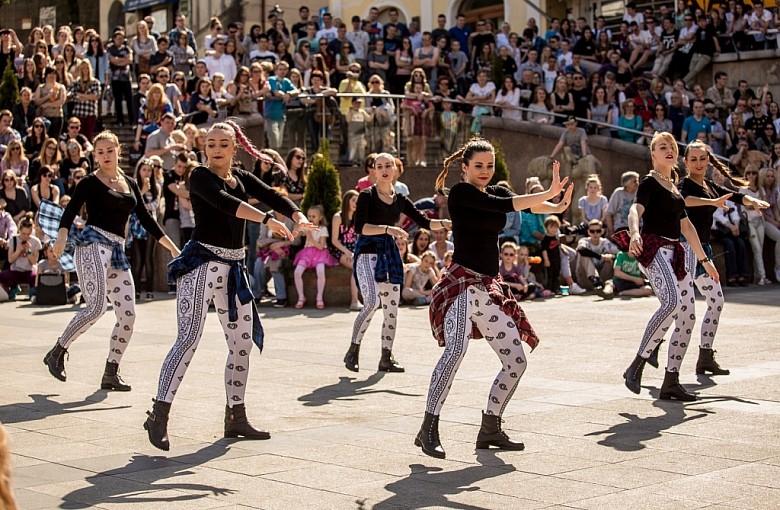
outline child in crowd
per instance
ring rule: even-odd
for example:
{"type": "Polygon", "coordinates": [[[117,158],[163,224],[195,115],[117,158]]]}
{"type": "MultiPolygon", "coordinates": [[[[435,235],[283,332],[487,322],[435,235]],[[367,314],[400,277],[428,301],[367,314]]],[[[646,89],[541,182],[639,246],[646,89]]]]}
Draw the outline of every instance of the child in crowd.
{"type": "Polygon", "coordinates": [[[294,262],[294,278],[298,299],[295,308],[302,309],[306,302],[302,276],[307,269],[315,268],[317,276],[316,308],[324,309],[323,295],[326,281],[325,270],[326,265],[336,265],[327,248],[328,229],[325,220],[323,207],[318,204],[309,208],[307,212],[307,218],[317,229],[306,232],[304,248],[296,256],[294,262]]]}
{"type": "Polygon", "coordinates": [[[409,117],[408,131],[405,132],[410,135],[409,152],[409,159],[414,162],[414,166],[426,166],[425,155],[425,149],[430,131],[431,117],[434,111],[431,101],[425,99],[423,84],[417,82],[413,84],[411,92],[415,97],[408,97],[402,101],[402,109],[408,113],[409,117]]]}
{"type": "Polygon", "coordinates": [[[649,285],[647,285],[639,267],[638,260],[626,252],[620,251],[615,258],[614,267],[614,275],[612,279],[615,295],[622,297],[636,297],[651,296],[653,292],[649,285]]]}
{"type": "Polygon", "coordinates": [[[588,177],[586,184],[586,195],[579,198],[578,203],[580,214],[580,218],[581,222],[586,224],[592,220],[604,221],[608,205],[608,199],[602,193],[602,186],[598,175],[593,174],[588,177]]]}
{"type": "Polygon", "coordinates": [[[541,242],[541,252],[544,264],[547,274],[545,288],[556,294],[560,292],[561,260],[560,243],[558,235],[561,223],[557,216],[551,215],[544,220],[545,234],[541,242]]]}
{"type": "Polygon", "coordinates": [[[402,293],[402,297],[405,302],[421,306],[431,303],[432,288],[438,281],[438,277],[434,267],[436,263],[436,255],[431,251],[426,251],[421,255],[419,263],[412,264],[406,272],[402,293]]]}
{"type": "Polygon", "coordinates": [[[444,259],[444,268],[449,268],[452,263],[452,259],[453,257],[454,251],[450,250],[445,254],[444,259]]]}
{"type": "Polygon", "coordinates": [[[580,286],[587,288],[588,285],[579,277],[584,276],[593,289],[600,290],[605,287],[604,281],[609,279],[611,275],[613,262],[618,249],[613,243],[602,237],[603,225],[600,220],[595,219],[588,221],[588,236],[579,240],[577,245],[578,259],[578,280],[583,281],[580,286]]]}
{"type": "Polygon", "coordinates": [[[363,108],[363,100],[359,97],[354,97],[347,115],[347,119],[349,139],[348,144],[348,157],[349,161],[356,165],[365,159],[365,149],[367,145],[366,134],[366,127],[372,118],[371,114],[367,110],[363,108]]]}
{"type": "Polygon", "coordinates": [[[35,284],[30,290],[31,303],[35,305],[37,297],[37,291],[40,276],[44,274],[63,274],[66,289],[67,303],[74,304],[78,301],[78,296],[80,289],[77,284],[70,285],[70,273],[63,270],[59,260],[54,253],[50,244],[45,244],[43,247],[44,260],[41,260],[37,265],[35,279],[35,284]]]}
{"type": "Polygon", "coordinates": [[[441,105],[442,111],[440,115],[441,129],[442,129],[440,142],[443,153],[447,155],[451,154],[455,152],[458,132],[459,116],[453,109],[453,103],[449,101],[442,101],[441,105]]]}
{"type": "Polygon", "coordinates": [[[257,243],[258,252],[253,275],[256,281],[260,283],[259,287],[265,287],[266,283],[266,271],[270,272],[271,278],[273,279],[276,298],[273,305],[276,308],[282,308],[288,305],[287,291],[285,277],[283,270],[285,263],[289,258],[290,254],[290,247],[292,242],[273,233],[270,229],[264,228],[265,232],[265,236],[259,236],[257,243]]]}
{"type": "Polygon", "coordinates": [[[519,247],[514,243],[510,241],[502,243],[500,251],[501,257],[499,269],[499,273],[503,279],[512,290],[514,295],[517,300],[532,298],[535,296],[536,286],[534,282],[529,282],[519,264],[518,252],[522,249],[525,254],[523,259],[528,268],[528,273],[530,276],[530,266],[527,260],[527,255],[528,251],[526,247],[519,247]]]}
{"type": "Polygon", "coordinates": [[[436,266],[437,271],[444,268],[444,257],[446,253],[454,250],[454,244],[448,238],[448,229],[441,229],[439,230],[434,230],[433,233],[434,242],[429,245],[429,249],[433,252],[436,257],[436,266]]]}
{"type": "Polygon", "coordinates": [[[418,263],[420,259],[409,250],[409,243],[408,238],[396,237],[396,244],[399,250],[400,257],[404,267],[404,271],[407,271],[412,264],[418,263]]]}

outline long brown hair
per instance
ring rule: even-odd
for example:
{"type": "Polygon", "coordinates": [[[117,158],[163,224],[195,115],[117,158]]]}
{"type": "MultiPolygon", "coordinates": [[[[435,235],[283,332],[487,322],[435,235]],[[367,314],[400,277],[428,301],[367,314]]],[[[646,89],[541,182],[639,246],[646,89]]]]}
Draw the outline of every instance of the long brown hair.
{"type": "Polygon", "coordinates": [[[349,204],[352,198],[352,197],[359,196],[359,194],[355,189],[350,189],[344,193],[342,198],[341,217],[342,224],[344,224],[351,227],[354,223],[354,210],[350,216],[349,208],[349,204]]]}
{"type": "Polygon", "coordinates": [[[686,160],[691,149],[703,150],[708,155],[708,163],[717,170],[736,187],[743,187],[749,185],[748,181],[740,177],[732,175],[727,165],[723,164],[712,152],[707,145],[699,140],[695,140],[686,147],[684,155],[685,155],[686,160]]]}
{"type": "Polygon", "coordinates": [[[476,137],[469,140],[454,153],[445,159],[443,163],[443,168],[436,180],[435,187],[436,192],[445,196],[444,187],[450,164],[455,161],[462,160],[464,164],[468,165],[475,153],[482,153],[487,152],[494,153],[495,149],[489,141],[483,138],[476,137]]]}

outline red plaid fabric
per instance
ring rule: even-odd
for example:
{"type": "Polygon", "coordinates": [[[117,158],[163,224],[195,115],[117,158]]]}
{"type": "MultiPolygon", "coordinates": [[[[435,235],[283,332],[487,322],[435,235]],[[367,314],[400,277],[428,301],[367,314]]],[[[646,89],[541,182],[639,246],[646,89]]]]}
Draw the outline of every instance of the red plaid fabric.
{"type": "MultiPolygon", "coordinates": [[[[503,281],[500,275],[493,277],[474,272],[454,262],[443,274],[439,281],[434,287],[429,312],[432,332],[440,347],[445,346],[444,327],[444,319],[450,307],[459,295],[473,285],[477,285],[486,289],[490,298],[513,320],[520,334],[520,339],[528,344],[533,351],[539,343],[539,339],[519,304],[515,299],[510,287],[503,281]]],[[[473,324],[471,337],[476,339],[483,338],[482,332],[473,324]]]]}
{"type": "MultiPolygon", "coordinates": [[[[673,259],[673,267],[677,281],[682,281],[685,277],[686,273],[685,260],[685,251],[682,245],[679,241],[673,241],[653,234],[645,233],[641,233],[643,250],[641,254],[637,257],[637,261],[644,267],[648,267],[652,262],[658,250],[664,247],[670,247],[674,250],[673,259]]],[[[613,234],[609,239],[622,251],[628,252],[630,241],[630,234],[628,230],[620,230],[613,234]]]]}

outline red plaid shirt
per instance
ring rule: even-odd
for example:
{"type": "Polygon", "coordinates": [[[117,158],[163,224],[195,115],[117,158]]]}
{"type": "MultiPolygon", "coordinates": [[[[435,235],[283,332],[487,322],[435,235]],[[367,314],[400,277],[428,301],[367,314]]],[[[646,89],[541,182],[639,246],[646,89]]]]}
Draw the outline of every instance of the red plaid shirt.
{"type": "MultiPolygon", "coordinates": [[[[637,261],[644,267],[649,267],[653,260],[658,250],[663,247],[671,246],[674,252],[673,257],[673,267],[677,280],[682,282],[687,272],[685,265],[685,251],[680,242],[667,239],[653,234],[641,233],[642,241],[642,253],[636,257],[637,261]]],[[[628,230],[620,230],[611,235],[610,240],[622,251],[628,252],[631,238],[630,234],[628,230]]]]}
{"type": "MultiPolygon", "coordinates": [[[[434,287],[429,312],[432,332],[441,347],[445,346],[444,327],[444,320],[449,308],[461,293],[467,290],[470,286],[475,285],[486,288],[490,298],[499,305],[502,311],[513,320],[520,334],[520,339],[528,344],[533,351],[539,343],[539,339],[519,304],[515,299],[510,288],[502,279],[500,275],[493,277],[474,272],[454,262],[443,274],[440,280],[434,287]]],[[[471,338],[483,338],[483,335],[475,324],[472,324],[471,338]]]]}

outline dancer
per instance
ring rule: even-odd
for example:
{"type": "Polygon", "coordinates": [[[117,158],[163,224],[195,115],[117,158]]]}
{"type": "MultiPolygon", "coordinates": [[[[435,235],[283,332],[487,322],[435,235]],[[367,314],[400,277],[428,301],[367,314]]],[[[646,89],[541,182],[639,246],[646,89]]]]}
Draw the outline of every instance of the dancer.
{"type": "MultiPolygon", "coordinates": [[[[705,144],[697,140],[686,146],[684,161],[688,171],[688,176],[681,180],[679,189],[685,200],[686,212],[695,229],[701,244],[708,257],[712,257],[712,250],[709,243],[714,214],[718,206],[727,210],[726,200],[748,206],[759,212],[770,205],[766,202],[741,193],[735,193],[705,177],[708,165],[719,171],[737,187],[746,185],[745,181],[732,177],[727,167],[720,162],[710,151],[705,144]]],[[[696,370],[697,374],[729,375],[730,371],[720,367],[714,357],[713,344],[724,302],[721,284],[706,273],[701,264],[697,264],[693,281],[708,304],[701,327],[701,337],[696,370]]],[[[693,327],[684,329],[681,342],[689,344],[693,327]]],[[[657,347],[647,363],[658,368],[657,347]]],[[[690,243],[683,238],[682,243],[688,253],[692,250],[690,243]]]]}
{"type": "Polygon", "coordinates": [[[266,157],[255,148],[236,124],[231,121],[213,124],[206,137],[205,154],[209,165],[196,168],[190,176],[190,194],[196,225],[191,239],[178,257],[169,264],[169,279],[177,282],[177,300],[178,336],[161,369],[157,397],[144,425],[150,441],[155,447],[167,451],[170,447],[166,430],[171,404],[201,338],[210,302],[213,298],[228,345],[229,351],[225,372],[226,403],[224,433],[226,438],[269,439],[269,432],[254,429],[247,420],[244,399],[249,367],[249,355],[254,341],[262,351],[263,334],[245,271],[244,233],[246,220],[265,224],[273,232],[291,240],[293,236],[283,223],[277,220],[272,210],[264,213],[246,203],[250,195],[296,221],[296,232],[313,228],[293,202],[277,193],[252,174],[232,166],[238,143],[250,154],[258,159],[266,157]]]}
{"type": "Polygon", "coordinates": [[[696,258],[714,283],[720,281],[717,270],[702,246],[694,226],[686,214],[685,202],[676,185],[673,175],[678,156],[678,149],[674,136],[667,132],[655,133],[650,143],[653,170],[641,180],[637,192],[636,201],[631,207],[628,219],[629,231],[618,232],[613,238],[622,250],[628,249],[629,254],[637,258],[661,304],[646,327],[637,355],[624,374],[626,387],[636,394],[640,394],[642,372],[648,358],[659,344],[674,320],[675,326],[669,344],[668,361],[664,378],[659,397],[664,400],[675,399],[685,401],[696,401],[696,395],[687,391],[679,382],[679,372],[688,344],[685,330],[692,330],[695,320],[695,305],[693,275],[696,258]],[[687,251],[679,241],[681,234],[685,236],[691,249],[687,251]],[[640,218],[644,222],[640,231],[640,218]]]}
{"type": "Polygon", "coordinates": [[[523,450],[523,443],[511,441],[501,427],[501,417],[526,367],[526,358],[520,340],[527,342],[533,348],[538,344],[538,338],[508,286],[499,275],[499,235],[506,224],[506,213],[530,208],[537,213],[561,213],[571,204],[572,185],[568,187],[560,204],[545,202],[561,193],[568,179],[559,179],[559,163],[554,162],[552,182],[548,190],[528,195],[516,195],[504,187],[488,185],[495,171],[495,151],[490,142],[482,139],[472,139],[444,161],[444,167],[436,182],[437,191],[443,189],[449,166],[454,161],[460,160],[465,182],[461,182],[452,187],[448,199],[449,212],[453,220],[454,253],[452,263],[445,271],[434,289],[430,315],[434,336],[445,349],[432,374],[424,421],[414,443],[428,455],[444,459],[445,452],[440,442],[438,430],[439,415],[471,338],[485,338],[503,365],[491,387],[476,445],[479,450],[493,446],[508,450],[523,450]]]}
{"type": "Polygon", "coordinates": [[[382,329],[382,352],[378,370],[389,372],[404,372],[404,368],[393,359],[392,351],[404,272],[395,238],[408,239],[408,233],[397,225],[402,212],[423,228],[430,229],[450,228],[453,223],[449,220],[429,219],[421,213],[407,197],[397,194],[393,187],[393,180],[398,170],[393,156],[387,153],[380,153],[375,157],[373,173],[377,183],[359,194],[355,214],[355,229],[359,234],[354,250],[354,260],[353,273],[364,299],[364,307],[358,314],[354,324],[351,344],[344,358],[346,369],[358,373],[360,344],[374,314],[382,306],[384,317],[382,329]]]}
{"type": "Polygon", "coordinates": [[[131,213],[135,213],[144,228],[175,256],[180,252],[148,212],[137,182],[123,173],[118,165],[121,149],[117,136],[108,130],[94,137],[94,154],[97,171],[82,178],[64,212],[60,222],[58,236],[53,248],[56,258],[62,257],[71,227],[82,206],[86,204],[87,218],[86,227],[82,230],[73,229],[72,239],[76,240],[75,261],[78,277],[86,306],[77,313],[43,361],[53,376],[62,382],[66,381],[64,359],[71,344],[107,312],[109,299],[113,304],[116,322],[112,333],[109,352],[101,385],[105,390],[130,391],[132,386],[126,384],[118,373],[120,361],[132,336],[135,319],[135,287],[125,250],[125,229],[131,213]]]}

